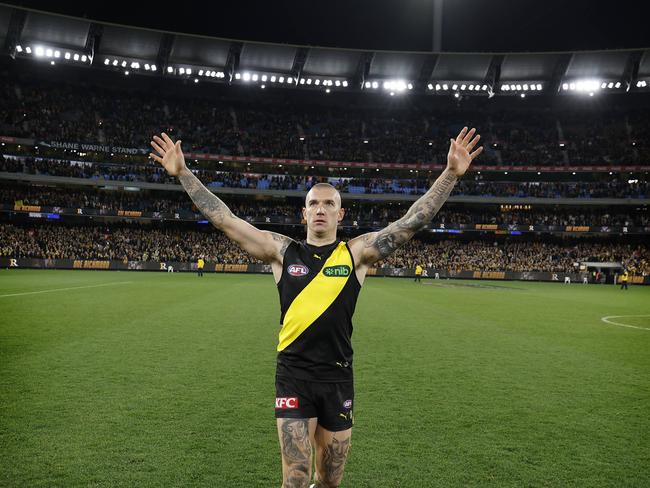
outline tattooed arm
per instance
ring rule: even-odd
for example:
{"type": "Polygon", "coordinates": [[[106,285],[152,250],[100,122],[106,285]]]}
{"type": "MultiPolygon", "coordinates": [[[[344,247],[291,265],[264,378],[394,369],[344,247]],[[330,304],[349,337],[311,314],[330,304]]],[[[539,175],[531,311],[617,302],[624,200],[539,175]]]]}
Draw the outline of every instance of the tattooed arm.
{"type": "Polygon", "coordinates": [[[413,237],[413,235],[430,223],[447,199],[456,183],[458,178],[466,172],[473,159],[477,157],[482,151],[482,146],[471,152],[480,139],[479,135],[475,135],[475,128],[468,131],[466,126],[460,133],[457,138],[450,141],[450,149],[448,155],[447,167],[434,183],[427,193],[415,202],[404,216],[380,231],[365,234],[351,240],[349,244],[357,263],[363,267],[367,267],[389,255],[413,237]]]}
{"type": "Polygon", "coordinates": [[[244,220],[237,217],[233,214],[223,201],[205,187],[200,181],[186,166],[181,148],[181,141],[174,142],[163,132],[162,137],[154,136],[151,144],[158,154],[151,153],[150,156],[161,164],[171,176],[177,176],[181,184],[197,207],[210,221],[214,226],[222,231],[232,240],[254,257],[268,263],[281,266],[284,254],[291,241],[288,237],[272,232],[259,230],[244,220]]]}

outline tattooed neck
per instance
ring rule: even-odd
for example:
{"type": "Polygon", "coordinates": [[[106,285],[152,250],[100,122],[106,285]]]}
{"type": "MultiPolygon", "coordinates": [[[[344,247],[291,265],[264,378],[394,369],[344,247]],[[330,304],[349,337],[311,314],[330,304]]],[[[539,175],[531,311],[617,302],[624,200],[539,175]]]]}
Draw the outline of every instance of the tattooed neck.
{"type": "Polygon", "coordinates": [[[180,182],[196,206],[201,212],[215,227],[220,228],[226,218],[235,217],[224,202],[206,188],[194,174],[186,167],[178,176],[180,182]]]}

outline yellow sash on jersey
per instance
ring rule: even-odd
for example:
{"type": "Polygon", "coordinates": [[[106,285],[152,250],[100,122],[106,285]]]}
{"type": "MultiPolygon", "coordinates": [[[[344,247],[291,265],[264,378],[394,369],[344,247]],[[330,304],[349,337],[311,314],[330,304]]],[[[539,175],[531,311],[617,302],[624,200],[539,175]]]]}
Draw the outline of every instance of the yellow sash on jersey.
{"type": "Polygon", "coordinates": [[[298,294],[289,307],[284,317],[283,325],[279,334],[279,342],[277,350],[282,351],[287,347],[319,317],[320,317],[339,295],[343,289],[349,278],[354,271],[351,256],[344,242],[341,242],[326,261],[317,276],[298,294]],[[347,276],[326,276],[323,271],[330,266],[349,266],[350,272],[347,276]]]}

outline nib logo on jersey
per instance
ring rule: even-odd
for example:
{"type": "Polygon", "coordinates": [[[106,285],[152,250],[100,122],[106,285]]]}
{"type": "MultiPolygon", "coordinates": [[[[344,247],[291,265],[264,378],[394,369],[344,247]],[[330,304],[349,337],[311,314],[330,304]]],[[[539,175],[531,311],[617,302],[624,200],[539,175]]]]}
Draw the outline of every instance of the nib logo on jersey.
{"type": "Polygon", "coordinates": [[[309,268],[307,266],[301,265],[289,265],[287,269],[287,272],[292,276],[298,277],[305,276],[310,273],[309,272],[309,268]]]}
{"type": "Polygon", "coordinates": [[[346,265],[339,265],[335,266],[330,266],[323,269],[323,274],[328,277],[345,277],[349,276],[351,272],[351,268],[346,265]]]}

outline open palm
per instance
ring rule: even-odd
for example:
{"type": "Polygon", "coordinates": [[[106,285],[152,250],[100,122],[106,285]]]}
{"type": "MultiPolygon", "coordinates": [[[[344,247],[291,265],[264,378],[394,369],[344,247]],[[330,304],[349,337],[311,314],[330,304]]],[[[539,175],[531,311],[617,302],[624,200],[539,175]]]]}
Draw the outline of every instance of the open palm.
{"type": "Polygon", "coordinates": [[[185,161],[181,146],[181,141],[179,140],[175,143],[166,133],[162,133],[161,137],[153,136],[152,146],[157,153],[150,153],[150,157],[160,163],[171,176],[177,176],[185,167],[185,161]]]}
{"type": "Polygon", "coordinates": [[[476,129],[472,128],[469,132],[467,127],[464,127],[455,140],[451,138],[447,164],[447,168],[457,176],[462,176],[467,170],[472,162],[483,150],[482,146],[472,152],[472,151],[480,139],[480,135],[476,134],[476,129]]]}

